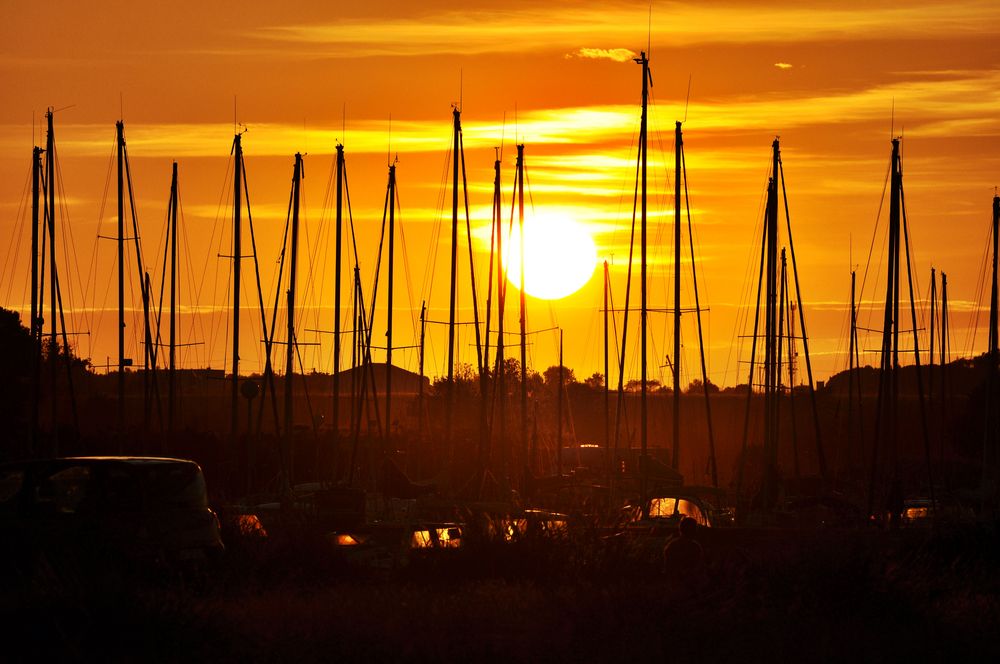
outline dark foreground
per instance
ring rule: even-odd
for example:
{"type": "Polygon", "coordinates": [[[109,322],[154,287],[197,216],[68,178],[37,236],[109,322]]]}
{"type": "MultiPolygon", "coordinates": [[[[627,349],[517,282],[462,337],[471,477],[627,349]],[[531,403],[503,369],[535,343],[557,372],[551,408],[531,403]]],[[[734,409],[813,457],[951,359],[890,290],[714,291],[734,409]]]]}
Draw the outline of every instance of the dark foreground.
{"type": "Polygon", "coordinates": [[[336,556],[325,541],[302,533],[262,540],[230,535],[226,557],[209,577],[180,580],[168,573],[137,572],[114,565],[35,564],[31,569],[2,568],[0,661],[255,661],[414,660],[795,661],[810,660],[911,661],[996,661],[1000,654],[1000,537],[994,525],[907,532],[831,532],[782,538],[780,544],[740,548],[723,555],[708,550],[711,581],[698,593],[679,588],[663,575],[649,546],[612,546],[591,536],[576,541],[473,545],[390,572],[355,569],[336,556]]]}

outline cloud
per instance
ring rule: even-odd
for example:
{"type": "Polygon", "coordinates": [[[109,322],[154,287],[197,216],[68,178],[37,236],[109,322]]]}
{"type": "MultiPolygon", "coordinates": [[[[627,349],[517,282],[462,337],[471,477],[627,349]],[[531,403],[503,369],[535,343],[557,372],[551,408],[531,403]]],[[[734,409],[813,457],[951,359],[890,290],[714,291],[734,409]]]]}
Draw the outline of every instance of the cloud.
{"type": "Polygon", "coordinates": [[[572,53],[566,54],[566,58],[601,59],[611,60],[617,62],[626,62],[635,58],[638,54],[630,49],[622,48],[607,49],[583,47],[572,53]]]}
{"type": "MultiPolygon", "coordinates": [[[[602,3],[572,7],[562,4],[553,7],[493,10],[489,9],[450,10],[409,18],[366,17],[323,23],[277,25],[258,28],[244,34],[257,42],[240,46],[239,54],[255,52],[283,57],[339,57],[412,56],[454,54],[516,53],[559,50],[572,52],[575,57],[605,57],[604,52],[617,54],[620,49],[581,49],[578,44],[599,39],[621,43],[645,43],[646,31],[635,27],[648,25],[648,7],[640,6],[607,5],[602,3]],[[583,55],[584,50],[603,55],[583,55]]],[[[672,4],[652,17],[653,42],[674,47],[706,44],[797,43],[824,40],[845,42],[888,37],[900,40],[939,37],[944,34],[957,37],[994,35],[1000,16],[1000,5],[986,0],[960,0],[950,3],[877,4],[864,10],[824,6],[776,7],[730,4],[707,7],[672,4]]]]}
{"type": "Polygon", "coordinates": [[[782,62],[778,62],[774,64],[774,68],[775,67],[781,70],[787,70],[793,68],[793,65],[788,63],[782,62]]]}

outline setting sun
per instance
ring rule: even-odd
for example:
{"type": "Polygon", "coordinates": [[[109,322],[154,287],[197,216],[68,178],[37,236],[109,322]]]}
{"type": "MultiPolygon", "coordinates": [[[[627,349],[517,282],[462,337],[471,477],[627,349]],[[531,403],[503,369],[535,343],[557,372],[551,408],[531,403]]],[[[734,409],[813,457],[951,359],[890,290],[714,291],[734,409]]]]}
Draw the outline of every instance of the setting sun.
{"type": "MultiPolygon", "coordinates": [[[[575,293],[589,281],[597,264],[597,253],[595,244],[588,229],[582,224],[564,215],[548,213],[525,220],[524,236],[525,254],[525,292],[533,297],[550,300],[560,299],[575,293]]],[[[519,287],[521,262],[519,238],[516,229],[508,246],[510,250],[507,269],[508,280],[515,288],[519,287]]]]}

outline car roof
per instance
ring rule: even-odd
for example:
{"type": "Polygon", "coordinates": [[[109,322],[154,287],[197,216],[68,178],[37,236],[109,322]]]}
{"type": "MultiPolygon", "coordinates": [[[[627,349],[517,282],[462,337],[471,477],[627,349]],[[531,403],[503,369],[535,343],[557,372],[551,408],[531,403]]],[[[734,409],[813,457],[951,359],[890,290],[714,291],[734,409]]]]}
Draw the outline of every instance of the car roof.
{"type": "Polygon", "coordinates": [[[0,468],[5,469],[53,466],[88,465],[127,465],[139,467],[161,465],[187,465],[198,466],[194,461],[183,459],[160,457],[101,456],[100,456],[90,457],[61,457],[45,459],[34,459],[0,464],[0,468]]]}

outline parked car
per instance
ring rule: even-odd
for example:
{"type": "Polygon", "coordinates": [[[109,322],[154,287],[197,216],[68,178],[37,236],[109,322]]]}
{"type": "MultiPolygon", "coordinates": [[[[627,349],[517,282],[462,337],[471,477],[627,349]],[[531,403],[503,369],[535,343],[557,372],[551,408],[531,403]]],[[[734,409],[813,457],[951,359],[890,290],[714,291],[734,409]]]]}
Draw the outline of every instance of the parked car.
{"type": "Polygon", "coordinates": [[[205,481],[201,469],[194,461],[164,458],[129,457],[83,457],[24,461],[0,465],[0,526],[10,550],[23,561],[39,557],[113,565],[121,561],[143,565],[154,564],[180,569],[201,567],[224,551],[217,515],[209,508],[205,481]]]}

